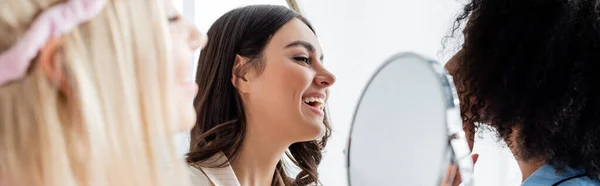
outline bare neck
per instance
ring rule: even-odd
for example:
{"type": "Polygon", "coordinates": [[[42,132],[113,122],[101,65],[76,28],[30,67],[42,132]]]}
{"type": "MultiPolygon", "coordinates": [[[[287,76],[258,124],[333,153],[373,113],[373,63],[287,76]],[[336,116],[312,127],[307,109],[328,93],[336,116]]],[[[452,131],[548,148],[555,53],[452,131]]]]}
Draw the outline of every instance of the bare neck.
{"type": "Polygon", "coordinates": [[[281,159],[282,156],[291,143],[281,141],[274,138],[267,133],[256,128],[252,128],[251,126],[257,126],[249,122],[247,125],[247,132],[237,158],[230,163],[241,185],[266,186],[271,186],[277,164],[281,159]]]}

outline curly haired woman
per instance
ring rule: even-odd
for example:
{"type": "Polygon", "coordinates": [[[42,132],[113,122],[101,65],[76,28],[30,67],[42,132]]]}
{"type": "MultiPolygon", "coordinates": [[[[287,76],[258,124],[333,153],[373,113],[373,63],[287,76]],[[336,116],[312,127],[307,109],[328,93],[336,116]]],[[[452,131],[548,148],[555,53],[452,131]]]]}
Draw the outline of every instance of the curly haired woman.
{"type": "Polygon", "coordinates": [[[600,0],[574,0],[570,1],[548,0],[544,1],[528,0],[500,0],[494,1],[472,0],[464,8],[463,14],[457,18],[454,30],[466,22],[463,48],[445,67],[453,75],[459,91],[465,127],[471,133],[479,129],[490,129],[506,142],[516,159],[521,170],[524,186],[543,185],[600,185],[600,93],[600,0]]]}

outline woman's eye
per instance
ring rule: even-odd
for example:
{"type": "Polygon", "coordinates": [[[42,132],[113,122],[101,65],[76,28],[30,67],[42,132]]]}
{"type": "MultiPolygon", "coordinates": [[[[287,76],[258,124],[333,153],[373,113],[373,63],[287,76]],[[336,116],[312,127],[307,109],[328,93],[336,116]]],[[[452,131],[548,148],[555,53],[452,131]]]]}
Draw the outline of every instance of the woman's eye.
{"type": "Polygon", "coordinates": [[[172,23],[172,22],[176,22],[180,20],[181,17],[178,15],[173,15],[175,16],[170,16],[168,19],[168,21],[172,23]]]}
{"type": "Polygon", "coordinates": [[[310,59],[306,57],[294,57],[293,59],[296,61],[303,62],[307,64],[310,64],[310,59]]]}

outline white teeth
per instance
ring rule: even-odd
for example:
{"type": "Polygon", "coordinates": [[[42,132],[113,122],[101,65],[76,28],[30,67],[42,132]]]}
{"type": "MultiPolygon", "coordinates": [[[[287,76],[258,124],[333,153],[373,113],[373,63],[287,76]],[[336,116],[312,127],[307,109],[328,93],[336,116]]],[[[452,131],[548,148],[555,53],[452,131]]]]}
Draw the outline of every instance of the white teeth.
{"type": "Polygon", "coordinates": [[[324,99],[316,97],[305,97],[307,98],[303,98],[303,102],[307,103],[314,102],[318,102],[323,104],[325,102],[324,99]]]}
{"type": "Polygon", "coordinates": [[[323,98],[315,97],[305,97],[304,99],[303,97],[303,102],[307,104],[308,104],[312,102],[317,102],[316,107],[321,110],[323,110],[325,105],[325,100],[323,98]]]}

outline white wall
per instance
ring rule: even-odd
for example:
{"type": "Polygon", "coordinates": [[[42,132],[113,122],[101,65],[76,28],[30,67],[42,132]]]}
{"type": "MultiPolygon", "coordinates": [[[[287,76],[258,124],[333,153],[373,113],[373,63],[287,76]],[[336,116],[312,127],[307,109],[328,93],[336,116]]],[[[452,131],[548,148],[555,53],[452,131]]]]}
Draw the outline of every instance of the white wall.
{"type": "MultiPolygon", "coordinates": [[[[344,158],[344,150],[352,116],[362,89],[373,72],[386,59],[395,53],[403,51],[412,51],[444,62],[452,55],[448,53],[440,53],[442,49],[441,40],[448,33],[453,17],[460,11],[460,4],[453,0],[298,0],[306,16],[314,25],[326,55],[325,64],[339,79],[332,88],[329,104],[334,130],[331,141],[328,145],[324,159],[320,167],[321,178],[324,184],[330,186],[340,186],[347,185],[344,158]]],[[[509,151],[492,139],[486,137],[486,140],[477,139],[474,149],[481,155],[475,169],[476,185],[485,186],[505,186],[518,185],[520,181],[520,173],[509,151]]],[[[205,33],[213,21],[226,12],[236,7],[251,4],[261,3],[285,5],[285,0],[174,0],[186,8],[195,7],[192,13],[188,12],[186,16],[193,17],[197,26],[205,33]]],[[[182,153],[186,151],[187,143],[187,135],[183,135],[179,139],[182,153]]],[[[381,145],[395,145],[392,143],[385,143],[381,145]]]]}

